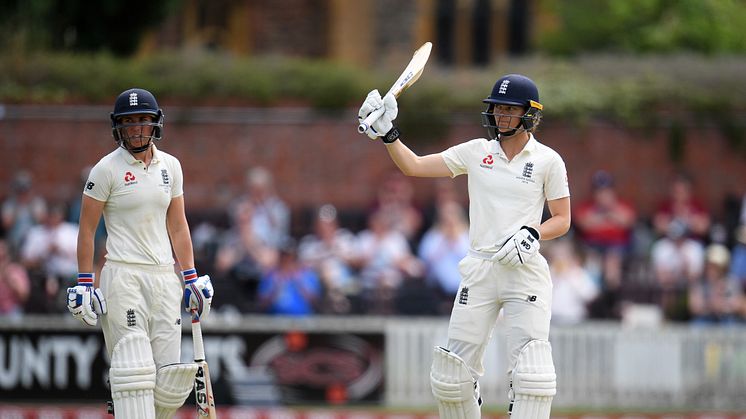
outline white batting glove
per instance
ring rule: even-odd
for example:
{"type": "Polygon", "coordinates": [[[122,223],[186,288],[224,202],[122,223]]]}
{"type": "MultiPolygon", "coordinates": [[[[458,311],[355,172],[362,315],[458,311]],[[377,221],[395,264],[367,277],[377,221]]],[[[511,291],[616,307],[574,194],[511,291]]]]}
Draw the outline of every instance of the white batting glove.
{"type": "Polygon", "coordinates": [[[540,234],[538,230],[532,227],[524,226],[508,240],[498,251],[495,256],[499,263],[512,267],[516,267],[524,264],[537,253],[540,247],[540,234]]]}
{"type": "Polygon", "coordinates": [[[184,297],[183,301],[185,310],[191,314],[196,311],[200,318],[205,318],[209,314],[214,291],[209,275],[197,276],[196,268],[182,271],[182,276],[184,280],[184,297]]]}
{"type": "Polygon", "coordinates": [[[90,326],[96,326],[99,316],[107,313],[107,307],[105,299],[100,289],[93,287],[93,273],[78,273],[78,286],[67,288],[68,296],[68,301],[67,306],[73,317],[90,326]]]}
{"type": "MultiPolygon", "coordinates": [[[[358,115],[358,119],[359,123],[362,123],[364,119],[370,115],[371,113],[385,105],[384,104],[383,100],[377,89],[373,89],[367,96],[359,110],[358,115]]],[[[374,139],[378,138],[381,135],[377,135],[371,128],[373,124],[364,132],[369,138],[374,139]]]]}
{"type": "Polygon", "coordinates": [[[391,93],[387,93],[382,100],[385,111],[384,114],[371,124],[370,128],[377,137],[386,135],[393,127],[393,120],[398,116],[398,107],[396,99],[391,93]]]}

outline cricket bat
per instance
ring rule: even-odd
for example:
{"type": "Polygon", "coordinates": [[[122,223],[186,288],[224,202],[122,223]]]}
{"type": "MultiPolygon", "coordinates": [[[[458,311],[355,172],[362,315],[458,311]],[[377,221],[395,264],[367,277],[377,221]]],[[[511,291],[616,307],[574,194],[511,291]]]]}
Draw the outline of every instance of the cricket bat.
{"type": "MultiPolygon", "coordinates": [[[[402,73],[390,89],[389,92],[398,98],[402,92],[415,83],[420,77],[429,58],[432,47],[431,42],[427,42],[415,51],[412,58],[402,73]]],[[[374,111],[369,115],[358,125],[358,133],[365,133],[371,124],[377,120],[385,111],[383,106],[374,111]]]]}
{"type": "Polygon", "coordinates": [[[216,408],[215,406],[208,365],[206,361],[200,319],[196,311],[192,311],[192,334],[194,350],[194,362],[199,366],[196,374],[194,387],[195,391],[197,412],[198,417],[203,417],[211,419],[217,419],[216,408]]]}

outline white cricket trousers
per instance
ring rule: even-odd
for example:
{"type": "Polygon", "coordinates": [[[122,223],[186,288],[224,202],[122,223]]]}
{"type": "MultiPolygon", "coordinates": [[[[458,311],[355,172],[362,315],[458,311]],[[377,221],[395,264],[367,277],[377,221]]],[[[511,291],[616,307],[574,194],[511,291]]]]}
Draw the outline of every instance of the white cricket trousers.
{"type": "Polygon", "coordinates": [[[123,336],[135,332],[144,333],[150,340],[156,368],[169,364],[180,362],[181,336],[181,317],[183,290],[183,281],[175,272],[173,266],[141,265],[129,264],[107,261],[102,270],[99,285],[106,299],[108,307],[108,314],[102,317],[102,328],[108,353],[110,358],[114,347],[123,336]]]}
{"type": "Polygon", "coordinates": [[[454,304],[449,324],[447,348],[460,356],[468,365],[475,380],[484,374],[483,356],[493,332],[499,312],[503,309],[503,318],[507,333],[507,347],[509,356],[508,375],[512,372],[521,349],[530,341],[535,339],[548,340],[551,315],[552,285],[548,265],[544,257],[537,253],[527,264],[514,268],[503,265],[496,261],[488,260],[493,254],[481,254],[472,251],[458,264],[462,279],[454,304]]]}

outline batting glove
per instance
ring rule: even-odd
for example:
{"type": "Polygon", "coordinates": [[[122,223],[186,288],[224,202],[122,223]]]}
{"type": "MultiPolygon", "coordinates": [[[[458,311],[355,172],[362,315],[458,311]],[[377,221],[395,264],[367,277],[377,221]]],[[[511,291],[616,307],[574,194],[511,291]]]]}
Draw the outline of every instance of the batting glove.
{"type": "Polygon", "coordinates": [[[100,289],[93,287],[93,281],[94,275],[91,273],[78,273],[78,284],[74,287],[67,288],[68,298],[67,306],[73,317],[90,326],[95,326],[100,315],[107,314],[107,307],[105,299],[100,289]]]}
{"type": "MultiPolygon", "coordinates": [[[[358,120],[361,124],[370,114],[383,106],[383,101],[380,94],[377,89],[373,89],[367,96],[365,100],[359,110],[358,115],[358,120]]],[[[374,139],[378,138],[378,135],[371,129],[373,124],[364,132],[369,138],[374,139]]]]}
{"type": "Polygon", "coordinates": [[[499,263],[512,267],[516,267],[524,264],[537,253],[540,247],[540,234],[538,230],[532,227],[526,226],[522,226],[520,230],[507,240],[507,241],[498,251],[495,256],[499,263]]]}
{"type": "Polygon", "coordinates": [[[184,297],[183,299],[185,310],[191,314],[196,311],[200,318],[206,317],[209,313],[214,292],[212,284],[209,275],[198,276],[196,269],[182,270],[182,276],[184,280],[184,297]]]}
{"type": "Polygon", "coordinates": [[[385,108],[384,114],[371,124],[370,130],[378,137],[384,136],[392,130],[393,126],[393,120],[398,116],[398,107],[396,99],[391,93],[387,93],[382,99],[384,110],[385,108]]]}

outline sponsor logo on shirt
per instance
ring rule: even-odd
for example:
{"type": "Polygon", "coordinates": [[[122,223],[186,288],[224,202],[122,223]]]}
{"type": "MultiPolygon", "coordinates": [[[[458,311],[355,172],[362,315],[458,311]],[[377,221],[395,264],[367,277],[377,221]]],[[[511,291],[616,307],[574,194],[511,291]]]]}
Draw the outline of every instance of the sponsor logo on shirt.
{"type": "Polygon", "coordinates": [[[480,165],[481,167],[492,170],[494,162],[493,157],[490,153],[482,160],[482,162],[480,165]]]}
{"type": "Polygon", "coordinates": [[[132,172],[128,172],[130,171],[126,172],[124,178],[125,186],[129,186],[137,183],[136,178],[132,172]]]}

